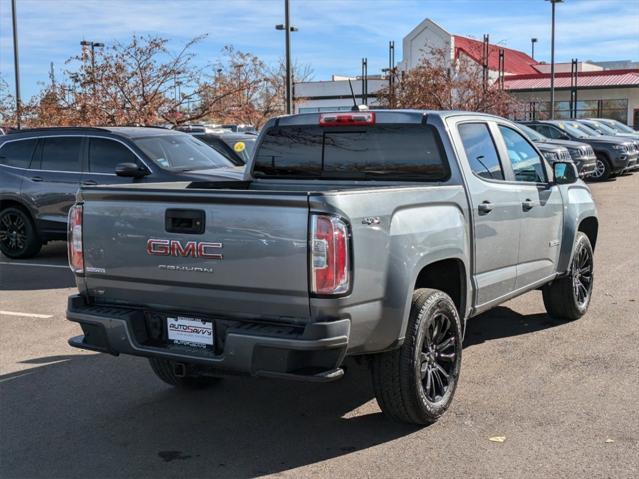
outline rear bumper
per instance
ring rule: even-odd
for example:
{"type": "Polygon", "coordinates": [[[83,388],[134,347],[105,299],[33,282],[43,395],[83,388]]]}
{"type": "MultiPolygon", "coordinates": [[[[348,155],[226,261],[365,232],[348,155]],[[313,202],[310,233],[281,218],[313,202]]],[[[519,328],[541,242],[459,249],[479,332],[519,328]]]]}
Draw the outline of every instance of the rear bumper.
{"type": "Polygon", "coordinates": [[[124,354],[146,357],[156,357],[205,368],[215,372],[242,373],[259,376],[322,382],[338,379],[344,375],[340,366],[346,354],[350,331],[350,320],[346,319],[298,326],[263,325],[217,318],[211,318],[215,325],[217,339],[214,351],[195,350],[151,340],[148,331],[148,311],[112,306],[88,306],[80,295],[72,295],[68,299],[67,319],[80,323],[84,334],[68,339],[71,346],[115,355],[124,354]]]}

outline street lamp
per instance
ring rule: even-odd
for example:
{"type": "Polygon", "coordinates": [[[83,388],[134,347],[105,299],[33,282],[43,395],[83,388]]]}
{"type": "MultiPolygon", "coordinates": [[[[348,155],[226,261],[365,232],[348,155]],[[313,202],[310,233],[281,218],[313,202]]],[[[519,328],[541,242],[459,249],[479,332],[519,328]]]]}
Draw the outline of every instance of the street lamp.
{"type": "Polygon", "coordinates": [[[537,38],[531,38],[532,53],[531,56],[534,61],[535,57],[535,43],[539,42],[537,38]]]}
{"type": "Polygon", "coordinates": [[[290,33],[298,31],[298,29],[290,24],[289,0],[285,0],[285,24],[279,24],[275,26],[276,30],[284,30],[285,32],[286,80],[286,114],[292,114],[292,78],[291,63],[290,40],[290,33]]]}
{"type": "Polygon", "coordinates": [[[95,48],[101,48],[105,46],[104,43],[82,40],[79,44],[84,47],[86,46],[90,47],[91,57],[91,71],[93,90],[93,96],[95,97],[96,92],[95,83],[95,48]]]}
{"type": "Polygon", "coordinates": [[[21,105],[20,86],[18,42],[17,23],[16,0],[12,0],[12,22],[13,36],[14,58],[15,87],[16,97],[15,99],[16,103],[16,124],[18,131],[21,127],[21,105]]]}
{"type": "Polygon", "coordinates": [[[554,113],[555,109],[554,100],[555,97],[554,92],[555,64],[554,60],[555,46],[555,4],[564,2],[562,0],[545,0],[550,2],[552,10],[551,43],[551,66],[550,89],[550,118],[554,120],[554,113]]]}

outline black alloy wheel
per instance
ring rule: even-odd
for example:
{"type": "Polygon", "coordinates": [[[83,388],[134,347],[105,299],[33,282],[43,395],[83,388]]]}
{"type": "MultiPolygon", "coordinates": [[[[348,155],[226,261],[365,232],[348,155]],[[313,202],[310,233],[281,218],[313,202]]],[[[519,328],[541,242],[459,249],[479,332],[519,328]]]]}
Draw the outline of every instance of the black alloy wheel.
{"type": "Polygon", "coordinates": [[[425,397],[432,403],[436,403],[442,400],[451,384],[451,375],[453,374],[456,356],[455,336],[451,320],[445,313],[441,312],[435,316],[425,332],[420,357],[421,362],[420,371],[425,397]]]}
{"type": "Polygon", "coordinates": [[[38,236],[32,221],[28,214],[21,209],[14,207],[4,209],[0,214],[0,250],[7,257],[18,259],[31,257],[38,253],[43,243],[38,236]]]}
{"type": "Polygon", "coordinates": [[[579,248],[575,253],[572,266],[572,273],[573,289],[576,302],[580,308],[586,307],[589,302],[593,284],[593,258],[591,249],[580,243],[579,248]]]}

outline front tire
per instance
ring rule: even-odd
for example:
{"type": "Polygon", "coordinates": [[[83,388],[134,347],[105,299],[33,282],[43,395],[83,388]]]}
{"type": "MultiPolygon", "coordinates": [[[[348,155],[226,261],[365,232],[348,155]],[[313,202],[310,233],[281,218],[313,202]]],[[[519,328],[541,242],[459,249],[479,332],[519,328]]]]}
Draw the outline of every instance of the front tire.
{"type": "Polygon", "coordinates": [[[595,181],[604,181],[612,177],[612,169],[610,164],[608,160],[602,156],[598,155],[596,159],[596,163],[595,170],[591,174],[589,178],[595,181]]]}
{"type": "Polygon", "coordinates": [[[460,371],[462,347],[462,330],[460,318],[454,303],[448,295],[440,291],[432,289],[419,289],[414,292],[409,320],[404,344],[398,349],[373,356],[371,366],[373,386],[378,403],[385,415],[396,421],[422,425],[434,423],[446,412],[452,402],[460,371]]]}
{"type": "Polygon", "coordinates": [[[9,207],[4,209],[0,213],[0,250],[5,256],[15,259],[25,259],[35,256],[40,250],[42,246],[42,241],[29,214],[21,208],[15,207],[9,207]]]}
{"type": "Polygon", "coordinates": [[[149,362],[153,371],[159,379],[172,386],[184,389],[203,389],[214,385],[221,381],[221,378],[205,376],[188,376],[182,377],[175,374],[174,362],[172,361],[160,358],[149,358],[149,362]]]}
{"type": "Polygon", "coordinates": [[[578,319],[586,313],[590,302],[594,280],[594,271],[593,250],[588,237],[582,232],[578,232],[576,236],[573,257],[568,275],[556,280],[542,288],[543,300],[547,312],[552,318],[569,321],[578,319]]]}

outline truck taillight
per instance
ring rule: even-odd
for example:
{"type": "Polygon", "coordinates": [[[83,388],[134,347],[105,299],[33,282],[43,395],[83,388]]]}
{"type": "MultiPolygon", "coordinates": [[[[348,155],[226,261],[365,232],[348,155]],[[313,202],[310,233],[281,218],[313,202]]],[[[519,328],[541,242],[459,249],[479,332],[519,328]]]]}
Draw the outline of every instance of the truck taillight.
{"type": "Polygon", "coordinates": [[[83,211],[83,205],[76,204],[70,208],[68,219],[68,252],[69,266],[74,273],[84,274],[83,244],[82,233],[83,211]]]}
{"type": "Polygon", "coordinates": [[[348,227],[345,222],[335,216],[319,215],[312,215],[311,220],[310,266],[311,272],[311,292],[320,295],[334,295],[346,293],[350,286],[350,260],[348,227]]]}
{"type": "Polygon", "coordinates": [[[375,112],[354,112],[352,113],[328,113],[320,114],[319,122],[320,126],[366,126],[375,124],[375,112]]]}

